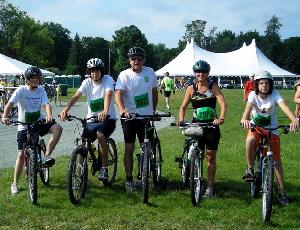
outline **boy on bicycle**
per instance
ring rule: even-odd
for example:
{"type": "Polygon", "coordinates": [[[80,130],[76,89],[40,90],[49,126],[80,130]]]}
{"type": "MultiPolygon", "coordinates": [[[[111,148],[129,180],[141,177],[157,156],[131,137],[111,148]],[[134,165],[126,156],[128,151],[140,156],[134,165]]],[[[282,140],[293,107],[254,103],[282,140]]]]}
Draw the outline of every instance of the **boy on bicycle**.
{"type": "MultiPolygon", "coordinates": [[[[56,161],[50,156],[59,140],[62,132],[62,127],[53,120],[52,110],[48,100],[47,95],[43,87],[40,86],[42,74],[41,70],[38,67],[32,66],[25,71],[25,77],[27,84],[19,86],[14,92],[6,106],[3,115],[2,120],[2,124],[9,125],[9,120],[8,115],[15,104],[18,104],[18,121],[29,123],[33,123],[38,120],[46,118],[46,124],[41,124],[37,130],[37,135],[43,136],[48,133],[53,133],[48,143],[46,152],[44,165],[47,167],[51,167],[56,161]],[[45,108],[46,116],[41,112],[41,107],[45,108]]],[[[23,147],[27,140],[27,134],[26,127],[22,125],[18,125],[17,140],[18,150],[14,174],[14,180],[11,186],[11,194],[14,195],[19,192],[18,181],[22,172],[24,161],[23,147]]],[[[37,137],[35,141],[39,141],[37,137]]]]}
{"type": "MultiPolygon", "coordinates": [[[[246,181],[254,181],[254,170],[253,166],[254,164],[255,152],[261,137],[260,137],[259,133],[251,131],[251,123],[262,126],[271,127],[277,127],[278,125],[276,110],[276,103],[278,105],[291,121],[290,126],[290,130],[294,132],[298,129],[298,121],[285,102],[277,90],[273,90],[273,79],[270,73],[266,71],[261,71],[255,74],[255,91],[250,92],[244,113],[241,120],[241,124],[245,129],[249,129],[246,140],[246,158],[248,166],[246,170],[245,174],[242,178],[246,181]],[[250,121],[250,114],[252,118],[250,121]]],[[[278,185],[277,200],[283,205],[288,205],[289,201],[285,192],[283,176],[283,171],[280,154],[280,139],[276,131],[271,136],[271,147],[273,154],[275,173],[278,185]]]]}
{"type": "Polygon", "coordinates": [[[65,121],[67,119],[68,113],[71,108],[78,100],[82,95],[86,95],[88,108],[87,118],[94,116],[98,116],[98,123],[92,122],[90,119],[87,128],[89,131],[97,134],[98,146],[99,146],[98,153],[102,163],[102,167],[99,171],[98,180],[108,180],[108,159],[107,138],[112,134],[115,129],[116,125],[116,115],[114,105],[112,98],[114,88],[113,84],[113,80],[111,76],[104,74],[104,64],[101,59],[97,58],[93,58],[87,61],[87,73],[90,77],[83,81],[80,87],[63,109],[60,114],[61,121],[65,121]]]}

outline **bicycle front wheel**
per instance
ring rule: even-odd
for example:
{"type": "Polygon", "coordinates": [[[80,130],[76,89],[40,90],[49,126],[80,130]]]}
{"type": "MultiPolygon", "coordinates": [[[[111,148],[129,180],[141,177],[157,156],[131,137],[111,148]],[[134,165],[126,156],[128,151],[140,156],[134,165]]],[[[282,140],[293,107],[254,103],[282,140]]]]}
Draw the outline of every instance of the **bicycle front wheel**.
{"type": "Polygon", "coordinates": [[[202,160],[200,156],[201,153],[197,152],[193,152],[191,156],[190,167],[190,191],[192,204],[195,206],[198,204],[201,198],[201,191],[203,190],[202,171],[202,160]]]}
{"type": "Polygon", "coordinates": [[[49,167],[44,167],[42,163],[43,162],[42,160],[45,154],[46,147],[44,143],[43,144],[41,140],[40,141],[39,146],[44,145],[43,148],[42,147],[40,151],[39,149],[39,158],[38,156],[39,162],[38,161],[39,165],[39,173],[41,180],[44,185],[49,185],[50,179],[50,172],[49,167]]]}
{"type": "Polygon", "coordinates": [[[79,204],[81,199],[84,198],[86,191],[87,188],[88,172],[87,155],[85,150],[81,147],[78,147],[72,152],[68,167],[67,178],[67,188],[69,200],[75,205],[79,204]]]}
{"type": "Polygon", "coordinates": [[[161,148],[160,141],[157,137],[154,142],[152,163],[152,168],[153,184],[155,185],[159,185],[161,181],[162,167],[163,160],[162,159],[161,148]]]}
{"type": "Polygon", "coordinates": [[[115,142],[112,138],[108,138],[107,140],[108,158],[108,180],[103,180],[102,183],[107,186],[112,184],[115,180],[116,175],[117,171],[117,165],[118,161],[117,150],[115,142]]]}
{"type": "Polygon", "coordinates": [[[148,203],[149,193],[149,177],[148,179],[149,173],[149,154],[150,156],[149,152],[150,146],[149,146],[145,144],[142,148],[143,155],[142,153],[143,161],[143,166],[141,176],[142,174],[142,197],[143,203],[148,203]]]}
{"type": "Polygon", "coordinates": [[[181,180],[184,186],[187,187],[189,186],[190,169],[190,160],[188,159],[189,145],[185,147],[184,150],[181,160],[181,180]]]}
{"type": "Polygon", "coordinates": [[[35,205],[36,203],[37,205],[38,194],[37,175],[37,164],[38,149],[34,147],[35,148],[30,148],[26,149],[26,153],[24,154],[27,154],[26,159],[27,181],[28,183],[28,194],[29,202],[35,205]]]}
{"type": "Polygon", "coordinates": [[[273,188],[274,172],[274,166],[273,161],[271,157],[267,156],[265,159],[263,167],[263,171],[262,176],[263,174],[262,183],[262,218],[264,223],[268,223],[270,220],[272,209],[273,188]]]}

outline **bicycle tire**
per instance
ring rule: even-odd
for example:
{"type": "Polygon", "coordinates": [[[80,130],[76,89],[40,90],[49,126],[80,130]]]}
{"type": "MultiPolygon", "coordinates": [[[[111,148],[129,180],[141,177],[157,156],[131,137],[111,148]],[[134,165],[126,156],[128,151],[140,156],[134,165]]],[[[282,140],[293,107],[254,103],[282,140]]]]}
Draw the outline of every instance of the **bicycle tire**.
{"type": "Polygon", "coordinates": [[[190,169],[190,159],[189,161],[188,156],[189,148],[190,144],[186,146],[185,146],[183,154],[181,160],[182,160],[181,165],[181,180],[184,186],[187,187],[189,186],[190,169]]]}
{"type": "Polygon", "coordinates": [[[155,186],[160,184],[161,180],[162,170],[162,161],[163,163],[162,157],[160,141],[157,137],[154,142],[153,152],[153,156],[151,164],[152,171],[153,183],[155,186]]]}
{"type": "Polygon", "coordinates": [[[80,147],[75,148],[72,153],[69,162],[67,176],[67,187],[68,197],[71,202],[72,203],[76,205],[80,203],[81,199],[84,198],[86,191],[87,187],[88,173],[87,154],[87,150],[86,150],[80,146],[80,147]]]}
{"type": "Polygon", "coordinates": [[[150,147],[146,142],[142,148],[143,155],[142,153],[143,161],[143,166],[141,176],[142,174],[142,199],[143,203],[148,203],[149,195],[149,159],[149,151],[150,147]]]}
{"type": "Polygon", "coordinates": [[[191,201],[194,206],[195,206],[200,202],[201,196],[201,192],[203,184],[203,181],[201,180],[202,176],[202,161],[200,155],[201,153],[194,151],[191,156],[190,165],[190,189],[191,201]]]}
{"type": "Polygon", "coordinates": [[[273,161],[271,157],[267,156],[265,159],[263,168],[262,189],[262,218],[264,223],[268,223],[270,221],[272,209],[273,188],[274,174],[274,168],[273,161]]]}
{"type": "MultiPolygon", "coordinates": [[[[42,160],[45,154],[45,149],[46,151],[45,147],[46,147],[45,145],[44,148],[41,148],[38,153],[39,155],[38,159],[40,159],[39,164],[39,173],[41,180],[44,185],[49,185],[50,181],[50,171],[49,167],[44,167],[42,163],[43,162],[42,160]]],[[[41,141],[39,142],[40,146],[41,146],[41,141]]]]}
{"type": "Polygon", "coordinates": [[[27,175],[28,189],[28,196],[29,202],[35,205],[37,204],[38,197],[38,193],[37,174],[37,159],[38,149],[34,147],[32,149],[31,147],[26,149],[27,155],[28,153],[26,160],[27,175]]]}
{"type": "Polygon", "coordinates": [[[117,171],[118,158],[117,154],[117,150],[115,142],[112,138],[108,138],[107,140],[108,154],[108,180],[103,180],[102,183],[106,186],[108,186],[112,184],[115,180],[116,175],[117,171]]]}

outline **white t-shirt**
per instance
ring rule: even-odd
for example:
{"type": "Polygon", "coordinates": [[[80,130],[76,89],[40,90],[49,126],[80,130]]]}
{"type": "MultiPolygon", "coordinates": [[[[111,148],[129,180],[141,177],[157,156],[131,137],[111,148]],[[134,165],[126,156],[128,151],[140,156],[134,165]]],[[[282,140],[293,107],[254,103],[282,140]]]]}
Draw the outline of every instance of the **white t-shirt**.
{"type": "MultiPolygon", "coordinates": [[[[42,111],[41,107],[49,103],[48,98],[46,92],[42,86],[37,86],[39,87],[33,90],[30,90],[28,85],[22,85],[17,88],[14,92],[9,101],[13,103],[18,105],[18,121],[32,123],[38,120],[45,118],[45,116],[42,111]]],[[[26,129],[23,125],[18,125],[18,131],[26,129]]]]}
{"type": "MultiPolygon", "coordinates": [[[[105,96],[107,92],[112,91],[113,93],[113,81],[112,77],[108,75],[104,75],[100,84],[97,84],[93,83],[92,79],[90,78],[85,79],[82,83],[78,91],[82,93],[82,95],[87,96],[87,100],[88,110],[87,118],[91,117],[92,116],[97,116],[99,112],[102,112],[104,108],[104,102],[105,96]]],[[[112,96],[109,107],[108,112],[108,116],[109,114],[111,119],[116,119],[116,115],[114,105],[114,101],[112,96]]]]}
{"type": "Polygon", "coordinates": [[[283,101],[283,99],[279,93],[275,90],[273,90],[272,94],[267,97],[267,98],[263,99],[259,97],[259,96],[255,94],[255,91],[251,91],[249,94],[248,98],[248,102],[252,103],[253,104],[253,108],[251,112],[252,118],[251,122],[257,124],[257,122],[262,121],[263,123],[266,121],[270,121],[270,124],[266,126],[271,128],[279,126],[278,125],[278,123],[276,109],[276,104],[277,104],[281,101],[283,101]]]}
{"type": "Polygon", "coordinates": [[[123,100],[126,110],[131,113],[137,113],[143,115],[149,115],[153,114],[153,106],[152,89],[157,87],[157,78],[152,68],[142,66],[142,72],[137,73],[129,69],[122,71],[119,75],[116,85],[116,90],[123,90],[123,100]]]}

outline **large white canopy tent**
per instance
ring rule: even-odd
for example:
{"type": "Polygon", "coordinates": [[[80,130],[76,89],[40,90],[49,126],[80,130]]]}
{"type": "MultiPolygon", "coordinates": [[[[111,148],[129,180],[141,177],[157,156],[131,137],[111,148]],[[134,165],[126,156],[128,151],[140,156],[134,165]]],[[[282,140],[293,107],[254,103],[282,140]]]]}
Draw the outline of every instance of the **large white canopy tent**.
{"type": "Polygon", "coordinates": [[[241,76],[247,76],[261,70],[267,70],[275,77],[281,77],[284,83],[284,78],[295,78],[297,76],[279,67],[267,58],[256,46],[255,39],[253,39],[250,45],[243,44],[243,45],[240,49],[226,53],[216,53],[210,52],[201,48],[192,40],[188,42],[184,50],[175,58],[162,68],[156,71],[156,76],[163,76],[165,72],[169,72],[171,76],[190,76],[194,75],[193,72],[192,67],[195,62],[199,60],[205,60],[210,64],[211,68],[210,75],[214,76],[218,76],[218,80],[220,83],[220,78],[233,77],[237,78],[238,77],[242,80],[241,76]]]}
{"type": "MultiPolygon", "coordinates": [[[[15,59],[9,57],[2,54],[0,54],[0,75],[10,75],[8,76],[15,75],[19,75],[24,74],[25,70],[29,67],[31,66],[31,65],[24,63],[15,59]]],[[[55,73],[45,70],[41,69],[43,76],[54,76],[55,74],[55,73]]]]}

